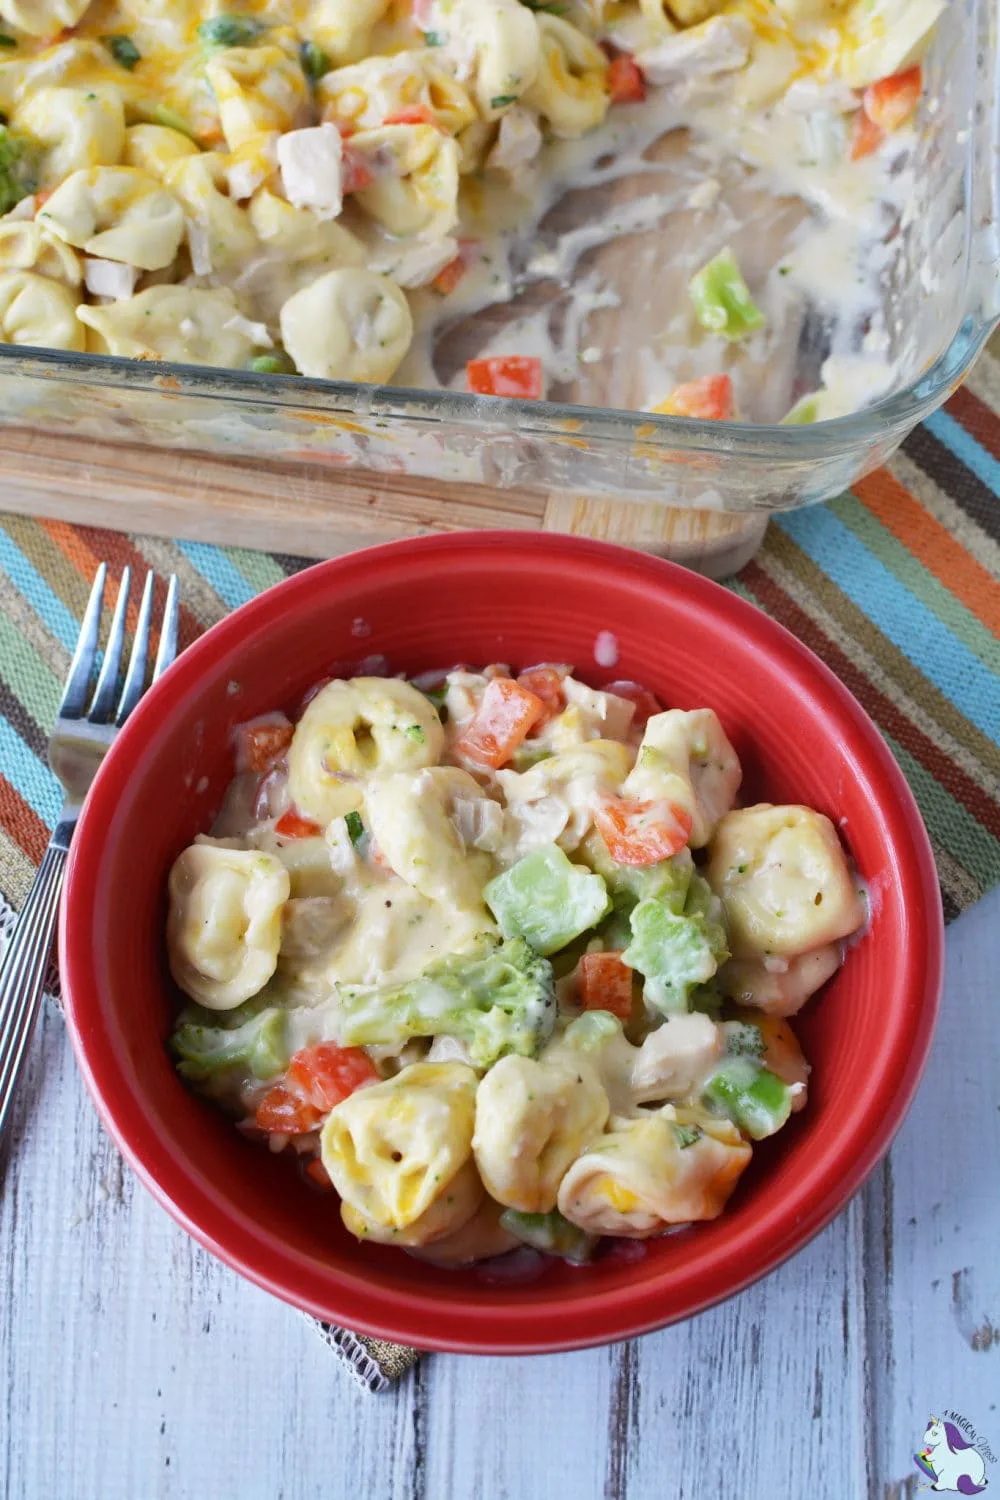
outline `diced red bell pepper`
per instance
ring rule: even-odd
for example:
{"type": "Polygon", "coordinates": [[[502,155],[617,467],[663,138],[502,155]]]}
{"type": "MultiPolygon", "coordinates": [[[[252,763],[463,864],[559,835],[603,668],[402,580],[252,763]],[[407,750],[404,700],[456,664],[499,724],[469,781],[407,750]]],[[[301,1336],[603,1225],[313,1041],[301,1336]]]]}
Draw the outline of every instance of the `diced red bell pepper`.
{"type": "Polygon", "coordinates": [[[498,768],[506,764],[546,709],[542,699],[510,678],[496,677],[488,682],[477,711],[456,742],[455,751],[481,765],[498,768]]]}
{"type": "Polygon", "coordinates": [[[268,1133],[302,1134],[314,1130],[337,1104],[364,1085],[378,1081],[379,1075],[367,1054],[360,1048],[340,1048],[329,1042],[301,1050],[293,1056],[282,1079],[269,1090],[256,1109],[256,1125],[268,1133]]]}
{"type": "Polygon", "coordinates": [[[386,125],[415,125],[426,124],[440,129],[440,123],[431,108],[425,104],[417,104],[404,107],[386,116],[383,122],[386,125]]]}
{"type": "Polygon", "coordinates": [[[677,387],[666,400],[654,409],[659,413],[709,420],[729,420],[733,417],[734,406],[732,380],[728,375],[720,374],[702,377],[677,387]]]}
{"type": "Polygon", "coordinates": [[[566,706],[566,698],[563,686],[563,674],[552,666],[537,666],[520,673],[516,682],[540,699],[543,706],[542,712],[530,731],[531,735],[536,735],[547,723],[562,713],[566,706]]]}
{"type": "Polygon", "coordinates": [[[324,1165],[318,1157],[313,1157],[308,1163],[305,1168],[306,1175],[319,1187],[325,1190],[332,1190],[333,1185],[324,1165]]]}
{"type": "Polygon", "coordinates": [[[609,797],[594,811],[594,822],[611,855],[618,863],[633,866],[645,866],[669,858],[683,848],[691,834],[692,822],[690,814],[682,807],[664,800],[641,802],[609,797]]]}
{"type": "Polygon", "coordinates": [[[890,133],[901,127],[915,110],[922,93],[922,71],[920,65],[916,65],[900,73],[877,81],[866,88],[862,97],[862,109],[868,120],[883,132],[890,133]]]}
{"type": "Polygon", "coordinates": [[[345,141],[342,158],[342,191],[346,195],[368,188],[374,180],[374,174],[362,153],[352,147],[345,141]]]}
{"type": "Polygon", "coordinates": [[[609,67],[607,81],[612,104],[618,104],[643,101],[646,96],[645,78],[640,68],[631,55],[625,53],[613,58],[609,67]]]}
{"type": "Polygon", "coordinates": [[[464,258],[460,253],[440,270],[430,283],[434,291],[443,296],[448,295],[454,291],[466,273],[466,264],[464,258]]]}
{"type": "Polygon", "coordinates": [[[868,156],[875,152],[884,138],[884,132],[875,124],[870,119],[863,109],[855,115],[850,147],[850,157],[853,162],[868,156]]]}
{"type": "Polygon", "coordinates": [[[541,399],[543,390],[542,361],[538,357],[518,356],[498,356],[498,357],[470,360],[467,364],[467,376],[469,388],[472,393],[528,399],[541,399]]]}
{"type": "Polygon", "coordinates": [[[620,952],[590,952],[583,954],[579,962],[579,997],[583,1010],[607,1010],[624,1021],[631,1016],[633,992],[633,971],[623,963],[620,952]]]}
{"type": "Polygon", "coordinates": [[[663,711],[661,703],[649,690],[637,683],[625,680],[619,680],[606,685],[603,691],[632,702],[635,706],[635,712],[632,721],[632,728],[642,728],[651,717],[663,711]]]}
{"type": "Polygon", "coordinates": [[[275,824],[275,832],[282,837],[291,838],[301,838],[312,837],[322,834],[322,827],[314,821],[303,817],[292,809],[282,815],[275,824]]]}
{"type": "Polygon", "coordinates": [[[283,756],[291,741],[294,727],[287,721],[275,720],[242,726],[238,759],[249,769],[256,772],[266,772],[283,756]]]}

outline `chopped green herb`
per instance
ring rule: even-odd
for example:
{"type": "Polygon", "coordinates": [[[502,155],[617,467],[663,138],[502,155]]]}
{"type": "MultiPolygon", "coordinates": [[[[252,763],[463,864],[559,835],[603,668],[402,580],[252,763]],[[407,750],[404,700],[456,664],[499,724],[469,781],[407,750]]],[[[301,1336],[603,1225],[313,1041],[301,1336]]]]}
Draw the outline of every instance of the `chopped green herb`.
{"type": "Polygon", "coordinates": [[[445,44],[445,37],[442,33],[434,31],[427,31],[423,33],[423,39],[426,46],[431,47],[439,47],[445,44]]]}
{"type": "Polygon", "coordinates": [[[331,66],[329,58],[322,48],[312,41],[304,41],[300,48],[300,60],[304,74],[313,82],[317,81],[329,71],[331,66]]]}
{"type": "Polygon", "coordinates": [[[364,837],[365,833],[364,825],[360,815],[356,810],[346,814],[345,820],[350,838],[353,845],[357,846],[364,837]]]}
{"type": "Polygon", "coordinates": [[[141,53],[131,38],[123,34],[102,36],[101,40],[103,44],[110,52],[115,61],[131,72],[141,60],[141,53]]]}
{"type": "Polygon", "coordinates": [[[272,374],[295,374],[296,370],[294,363],[284,351],[279,350],[271,353],[252,357],[249,362],[248,368],[255,373],[272,374]]]}
{"type": "Polygon", "coordinates": [[[672,1123],[671,1128],[674,1136],[680,1149],[686,1149],[695,1144],[704,1134],[700,1126],[694,1125],[690,1126],[676,1123],[672,1123]]]}
{"type": "Polygon", "coordinates": [[[0,33],[0,48],[12,49],[17,47],[18,43],[16,39],[6,34],[0,33]]]}
{"type": "Polygon", "coordinates": [[[423,744],[425,740],[425,733],[422,727],[417,724],[411,724],[404,727],[403,732],[408,739],[417,744],[423,744]]]}
{"type": "Polygon", "coordinates": [[[264,28],[261,23],[252,17],[229,13],[210,18],[202,22],[197,29],[199,38],[206,44],[213,47],[236,47],[253,45],[264,28]]]}
{"type": "Polygon", "coordinates": [[[496,109],[502,108],[517,102],[518,95],[514,94],[506,94],[493,97],[490,101],[491,108],[496,109]]]}

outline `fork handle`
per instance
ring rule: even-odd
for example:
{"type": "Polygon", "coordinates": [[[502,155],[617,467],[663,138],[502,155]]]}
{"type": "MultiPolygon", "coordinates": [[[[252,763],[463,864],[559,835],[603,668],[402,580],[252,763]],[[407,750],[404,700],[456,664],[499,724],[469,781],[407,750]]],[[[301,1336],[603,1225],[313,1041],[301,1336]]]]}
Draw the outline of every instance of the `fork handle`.
{"type": "Polygon", "coordinates": [[[19,1074],[26,1056],[40,1006],[48,958],[51,950],[67,856],[67,850],[50,844],[46,850],[25,904],[16,925],[0,971],[0,1132],[2,1136],[19,1074]]]}

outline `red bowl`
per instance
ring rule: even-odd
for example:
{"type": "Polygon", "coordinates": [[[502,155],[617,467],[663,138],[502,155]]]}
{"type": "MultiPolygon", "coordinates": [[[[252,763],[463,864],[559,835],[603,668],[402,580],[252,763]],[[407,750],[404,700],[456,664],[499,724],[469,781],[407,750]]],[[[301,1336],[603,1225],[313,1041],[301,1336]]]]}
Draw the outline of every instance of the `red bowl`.
{"type": "Polygon", "coordinates": [[[940,901],[931,850],[916,805],[886,745],[864,711],[818,659],[775,623],[722,588],[674,565],[616,547],[558,536],[522,536],[504,532],[424,537],[358,552],[299,573],[242,607],[199,639],[143,700],[107,757],[88,798],[69,857],[60,936],[63,993],[75,1054],[105,1123],[141,1179],[178,1222],[224,1262],[276,1295],[319,1317],[426,1349],[508,1353],[569,1349],[639,1334],[691,1315],[749,1285],[804,1245],[848,1202],[885,1152],[910,1103],[928,1052],[940,989],[943,943],[940,901]],[[164,952],[165,884],[171,861],[211,820],[231,771],[229,732],[234,723],[295,700],[320,677],[351,668],[371,652],[407,674],[465,662],[565,660],[596,686],[615,677],[640,680],[671,706],[711,705],[718,712],[745,768],[744,798],[808,803],[833,818],[872,892],[872,924],[829,987],[805,1009],[796,1026],[813,1069],[808,1107],[773,1141],[762,1145],[722,1218],[665,1238],[617,1248],[584,1270],[548,1262],[530,1278],[499,1280],[483,1270],[440,1270],[381,1246],[357,1244],[342,1228],[335,1203],[302,1181],[292,1165],[239,1136],[227,1119],[181,1084],[163,1046],[180,1000],[167,975],[164,952]],[[618,640],[618,661],[610,671],[594,662],[596,636],[606,629],[618,640]]]}

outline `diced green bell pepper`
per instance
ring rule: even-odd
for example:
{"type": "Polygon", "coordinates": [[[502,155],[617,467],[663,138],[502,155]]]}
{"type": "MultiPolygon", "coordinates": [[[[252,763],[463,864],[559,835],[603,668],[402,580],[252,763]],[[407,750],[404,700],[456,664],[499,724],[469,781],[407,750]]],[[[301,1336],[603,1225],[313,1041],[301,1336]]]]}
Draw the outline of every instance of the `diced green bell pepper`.
{"type": "Polygon", "coordinates": [[[523,936],[538,953],[546,956],[559,950],[602,920],[611,908],[604,880],[584,867],[573,864],[555,843],[533,851],[486,885],[484,898],[505,937],[523,936]]]}
{"type": "Polygon", "coordinates": [[[746,1056],[737,1056],[723,1062],[706,1083],[703,1094],[704,1101],[722,1112],[746,1135],[755,1140],[761,1140],[777,1132],[789,1119],[792,1097],[790,1088],[781,1079],[746,1056]]]}
{"type": "Polygon", "coordinates": [[[568,1221],[556,1210],[546,1213],[525,1213],[508,1208],[500,1217],[501,1225],[525,1244],[544,1253],[560,1257],[574,1264],[583,1264],[590,1260],[597,1242],[597,1237],[587,1233],[568,1221]]]}
{"type": "Polygon", "coordinates": [[[709,332],[720,334],[731,341],[737,341],[764,325],[765,318],[753,300],[732,250],[726,247],[694,275],[689,284],[689,292],[698,322],[709,332]]]}

